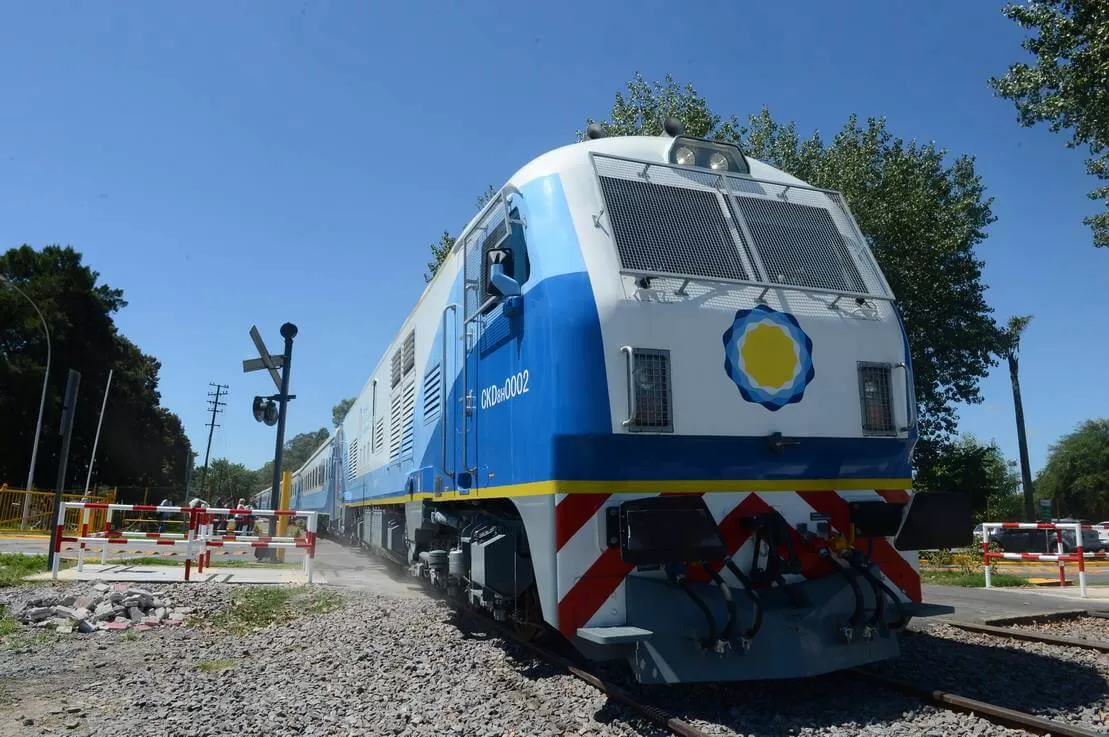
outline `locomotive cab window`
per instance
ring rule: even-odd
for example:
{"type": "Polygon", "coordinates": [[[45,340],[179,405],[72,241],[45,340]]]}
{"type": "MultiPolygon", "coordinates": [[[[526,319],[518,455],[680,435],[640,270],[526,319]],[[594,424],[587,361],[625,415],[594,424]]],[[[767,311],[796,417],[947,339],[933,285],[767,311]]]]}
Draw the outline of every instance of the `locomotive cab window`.
{"type": "Polygon", "coordinates": [[[512,227],[508,237],[504,238],[506,222],[499,223],[482,244],[483,266],[481,278],[483,293],[486,297],[501,297],[506,296],[490,281],[491,261],[490,252],[495,250],[505,252],[497,257],[505,274],[521,286],[526,283],[530,275],[530,267],[523,227],[518,209],[514,207],[509,213],[508,224],[512,227]]]}

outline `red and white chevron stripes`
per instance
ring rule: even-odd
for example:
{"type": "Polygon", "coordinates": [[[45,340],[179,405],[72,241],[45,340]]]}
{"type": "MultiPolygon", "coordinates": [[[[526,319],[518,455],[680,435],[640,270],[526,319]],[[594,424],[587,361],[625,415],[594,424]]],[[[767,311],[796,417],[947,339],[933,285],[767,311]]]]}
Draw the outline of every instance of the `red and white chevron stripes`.
{"type": "MultiPolygon", "coordinates": [[[[623,582],[635,567],[622,561],[618,547],[608,547],[606,539],[606,508],[634,498],[652,497],[659,494],[556,494],[555,534],[558,598],[558,627],[565,636],[572,636],[579,627],[627,624],[623,582]]],[[[843,490],[712,493],[700,494],[720,527],[731,556],[742,569],[749,566],[754,547],[750,532],[737,522],[742,518],[775,510],[792,526],[809,522],[814,512],[828,515],[833,528],[846,535],[848,527],[848,502],[856,501],[906,502],[910,496],[905,490],[843,490]]],[[[917,602],[921,600],[920,578],[915,566],[916,552],[898,552],[887,539],[879,538],[873,542],[873,558],[893,590],[902,592],[906,599],[917,602]]],[[[826,575],[830,572],[825,563],[795,539],[795,546],[802,564],[801,576],[787,576],[786,580],[826,575]]],[[[856,540],[856,547],[868,550],[868,540],[856,540]]],[[[721,575],[731,583],[738,584],[725,569],[721,575]]]]}

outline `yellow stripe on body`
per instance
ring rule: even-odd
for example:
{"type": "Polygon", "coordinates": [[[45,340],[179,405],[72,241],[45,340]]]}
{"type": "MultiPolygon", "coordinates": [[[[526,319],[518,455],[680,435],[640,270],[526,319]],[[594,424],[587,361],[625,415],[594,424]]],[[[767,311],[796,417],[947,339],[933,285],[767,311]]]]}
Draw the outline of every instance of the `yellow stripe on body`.
{"type": "Polygon", "coordinates": [[[445,491],[439,494],[422,492],[369,499],[343,505],[351,507],[398,504],[421,500],[444,501],[525,497],[559,494],[623,494],[667,492],[672,493],[711,493],[858,490],[907,490],[911,488],[911,479],[907,478],[883,479],[805,479],[779,480],[677,480],[655,481],[546,481],[488,487],[463,494],[456,491],[445,491]]]}

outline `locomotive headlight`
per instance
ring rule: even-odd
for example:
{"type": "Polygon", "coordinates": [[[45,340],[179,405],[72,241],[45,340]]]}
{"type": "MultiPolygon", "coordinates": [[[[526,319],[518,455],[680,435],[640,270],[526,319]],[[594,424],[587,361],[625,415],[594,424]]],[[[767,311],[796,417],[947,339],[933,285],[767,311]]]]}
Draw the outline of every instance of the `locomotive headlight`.
{"type": "Polygon", "coordinates": [[[680,137],[675,139],[669,155],[670,163],[685,167],[695,167],[720,172],[734,172],[744,174],[749,174],[749,165],[738,145],[685,137],[680,137]]]}
{"type": "Polygon", "coordinates": [[[680,146],[675,152],[675,159],[677,164],[684,166],[692,166],[696,165],[696,155],[693,150],[685,146],[680,146]]]}

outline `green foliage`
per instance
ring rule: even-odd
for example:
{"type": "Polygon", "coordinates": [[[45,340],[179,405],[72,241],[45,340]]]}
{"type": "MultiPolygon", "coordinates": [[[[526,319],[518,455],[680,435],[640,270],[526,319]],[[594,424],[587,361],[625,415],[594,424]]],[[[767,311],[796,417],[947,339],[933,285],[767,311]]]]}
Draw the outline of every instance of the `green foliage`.
{"type": "Polygon", "coordinates": [[[230,500],[232,504],[240,498],[248,499],[259,490],[256,487],[256,472],[239,463],[231,463],[227,458],[219,458],[210,462],[203,489],[199,488],[202,475],[202,467],[196,469],[192,477],[197,480],[192,494],[210,502],[219,499],[230,500]]]}
{"type": "MultiPolygon", "coordinates": [[[[39,488],[50,488],[55,482],[61,439],[57,431],[69,368],[81,373],[66,484],[66,489],[83,489],[102,399],[110,369],[114,372],[94,470],[94,483],[116,486],[183,486],[191,447],[178,416],[161,406],[158,388],[160,363],[118,332],[112,316],[127,305],[121,290],[99,283],[99,274],[82,262],[82,255],[71,247],[48,246],[38,251],[27,245],[0,254],[0,272],[37,304],[49,326],[53,355],[35,478],[39,488]]],[[[0,283],[0,368],[0,479],[18,488],[24,484],[33,441],[46,356],[46,340],[37,314],[20,294],[0,283]]]]}
{"type": "MultiPolygon", "coordinates": [[[[1021,46],[1035,57],[1034,64],[1014,63],[1003,77],[990,79],[989,83],[999,96],[1012,101],[1017,107],[1019,124],[1028,127],[1047,121],[1052,132],[1070,130],[1071,136],[1066,145],[1071,148],[1086,144],[1092,156],[1087,161],[1087,171],[1101,180],[1109,180],[1109,4],[1104,0],[1033,0],[1024,5],[1009,4],[1004,7],[1004,14],[1022,27],[1039,33],[1024,40],[1021,46]]],[[[1109,247],[1109,212],[1103,212],[1083,220],[1093,231],[1095,246],[1109,247]]],[[[1088,195],[1109,204],[1109,186],[1101,186],[1088,195]]]]}
{"type": "MultiPolygon", "coordinates": [[[[444,231],[438,242],[430,245],[432,260],[427,263],[427,271],[424,275],[425,282],[431,282],[441,265],[449,255],[457,239],[448,232],[444,231]]],[[[487,190],[477,197],[475,203],[475,209],[479,210],[495,197],[498,190],[492,185],[488,185],[487,190]]]]}
{"type": "Polygon", "coordinates": [[[691,85],[681,87],[669,76],[661,83],[647,84],[637,72],[625,95],[618,94],[606,131],[614,135],[657,134],[666,115],[680,117],[689,135],[740,143],[746,153],[818,186],[843,192],[901,306],[909,336],[919,411],[921,438],[914,456],[919,469],[935,463],[941,446],[957,428],[956,405],[982,402],[978,385],[995,362],[1001,334],[986,303],[981,278],[982,262],[975,257],[974,247],[985,239],[985,227],[995,221],[972,157],[961,156],[948,163],[947,152],[931,144],[907,143],[888,132],[884,120],[871,118],[862,126],[854,114],[828,144],[816,133],[802,140],[794,123],[777,122],[765,107],[743,127],[734,116],[725,121],[713,111],[691,85]]]}
{"type": "MultiPolygon", "coordinates": [[[[920,575],[923,583],[974,588],[982,588],[985,584],[984,572],[968,573],[962,571],[946,570],[923,570],[920,575]]],[[[991,572],[991,586],[1002,587],[1019,587],[1029,585],[1027,579],[1018,575],[997,573],[991,572]]]]}
{"type": "Polygon", "coordinates": [[[932,464],[919,470],[914,481],[914,487],[920,491],[957,491],[970,494],[976,521],[1010,521],[998,515],[1003,513],[1020,515],[1019,478],[996,444],[983,445],[970,435],[959,438],[956,442],[937,445],[932,464]]]}
{"type": "Polygon", "coordinates": [[[334,611],[342,606],[342,598],[332,590],[297,587],[273,586],[253,586],[236,591],[232,600],[232,608],[213,617],[210,621],[214,627],[239,635],[274,624],[291,620],[300,614],[320,614],[334,611]]]}
{"type": "MultiPolygon", "coordinates": [[[[330,434],[326,428],[321,428],[317,431],[298,434],[285,443],[282,454],[282,465],[283,471],[293,472],[305,463],[308,459],[328,438],[330,434]]],[[[255,488],[253,493],[272,486],[273,462],[268,460],[261,468],[255,471],[255,488]]]]}
{"type": "Polygon", "coordinates": [[[0,587],[13,586],[22,581],[24,577],[47,570],[47,555],[25,555],[17,553],[0,553],[0,587]]]}
{"type": "Polygon", "coordinates": [[[234,659],[224,658],[218,658],[218,659],[203,661],[197,665],[197,669],[203,672],[218,672],[235,668],[237,663],[234,659]]]}
{"type": "Polygon", "coordinates": [[[1086,518],[1096,522],[1109,518],[1109,419],[1095,419],[1084,422],[1074,431],[1066,435],[1050,447],[1047,460],[1036,480],[1036,496],[1040,499],[1054,499],[1058,504],[1059,514],[1064,517],[1086,518]]]}
{"type": "Polygon", "coordinates": [[[332,408],[332,419],[333,425],[336,429],[342,424],[343,420],[356,401],[356,397],[350,397],[342,400],[332,408]]]}
{"type": "MultiPolygon", "coordinates": [[[[626,93],[617,92],[610,119],[600,123],[608,136],[646,135],[654,137],[663,133],[662,124],[666,117],[674,117],[681,121],[686,135],[705,139],[734,140],[738,137],[739,124],[735,117],[723,122],[720,117],[710,110],[706,101],[691,84],[680,86],[669,73],[662,82],[648,82],[636,71],[634,78],[626,84],[626,93]]],[[[586,130],[577,131],[577,141],[586,141],[586,130]]],[[[587,118],[586,125],[596,122],[593,118],[587,118]]]]}

